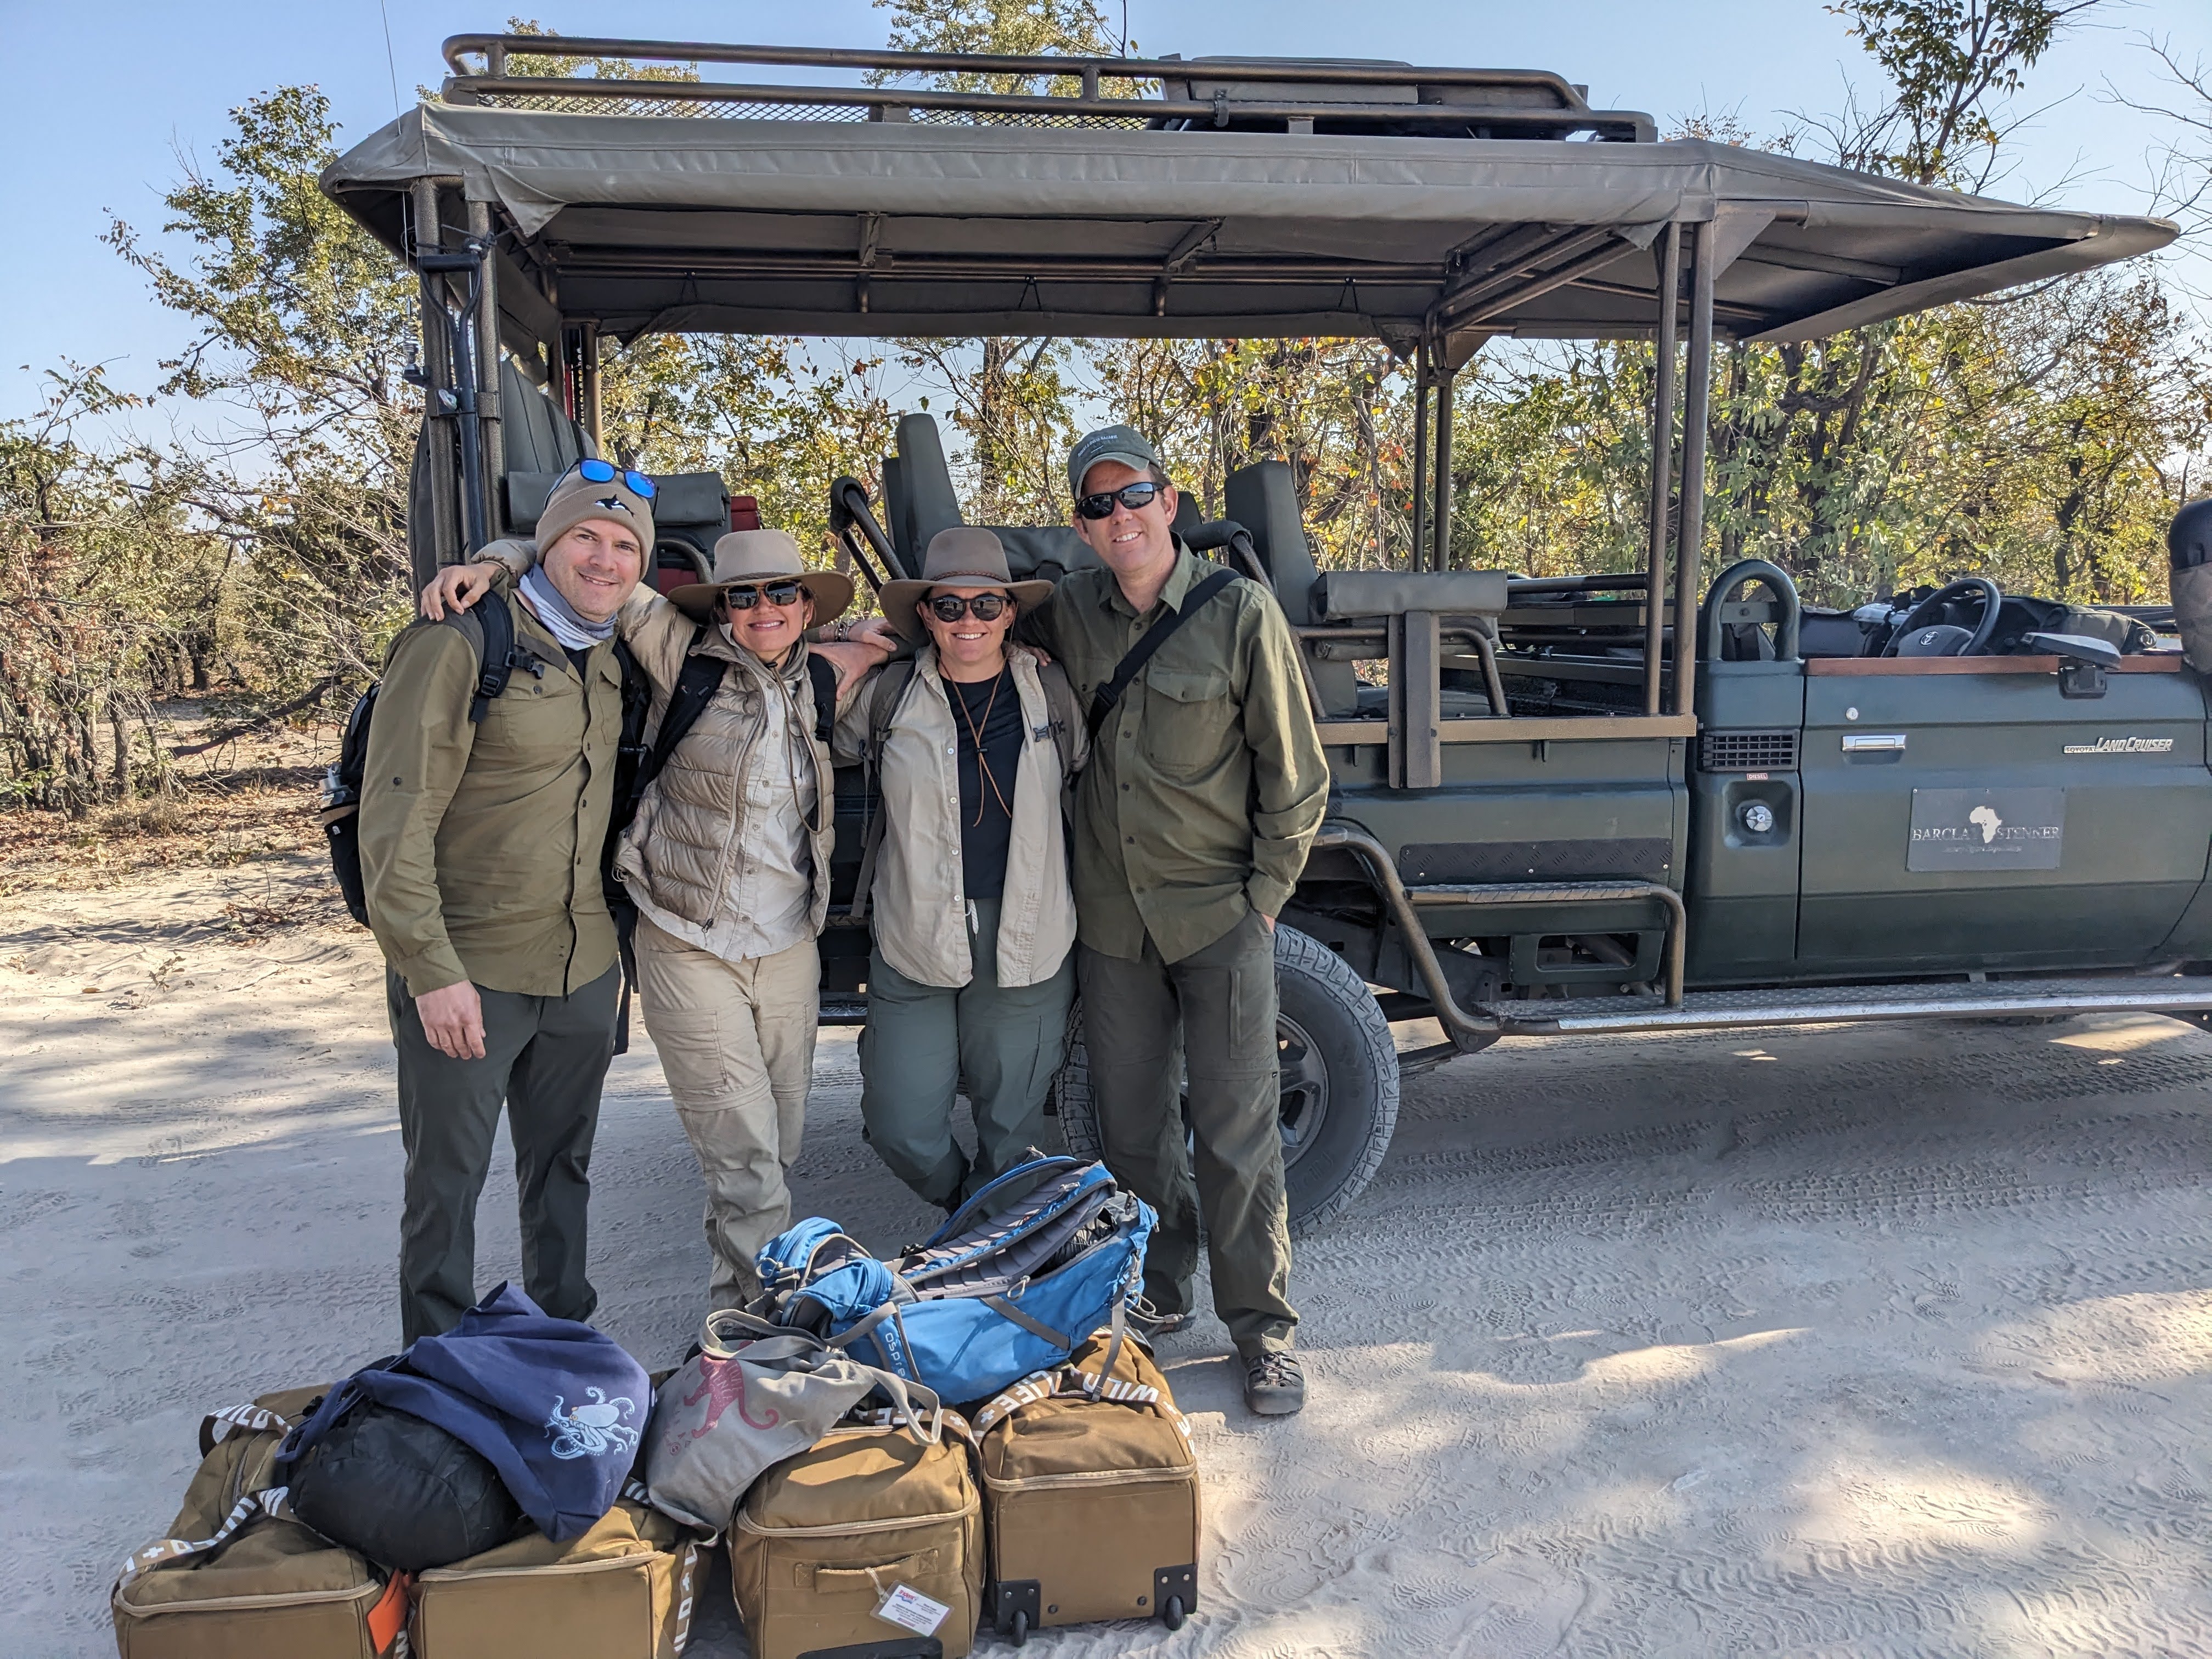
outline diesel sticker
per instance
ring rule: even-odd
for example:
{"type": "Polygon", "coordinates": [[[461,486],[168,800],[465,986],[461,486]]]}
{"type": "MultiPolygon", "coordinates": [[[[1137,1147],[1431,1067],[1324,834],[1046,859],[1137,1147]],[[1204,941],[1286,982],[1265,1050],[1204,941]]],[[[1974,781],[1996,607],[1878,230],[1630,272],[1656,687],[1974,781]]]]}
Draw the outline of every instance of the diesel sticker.
{"type": "Polygon", "coordinates": [[[2021,789],[1918,789],[1913,790],[1907,870],[1917,872],[2047,870],[2060,868],[2065,790],[2057,788],[2021,789]]]}

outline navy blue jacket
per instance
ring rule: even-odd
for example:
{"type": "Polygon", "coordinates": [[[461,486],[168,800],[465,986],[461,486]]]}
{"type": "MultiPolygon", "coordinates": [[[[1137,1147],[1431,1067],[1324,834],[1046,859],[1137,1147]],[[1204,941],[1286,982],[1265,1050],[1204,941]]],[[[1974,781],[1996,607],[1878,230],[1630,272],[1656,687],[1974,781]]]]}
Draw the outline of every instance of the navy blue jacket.
{"type": "Polygon", "coordinates": [[[619,1345],[586,1324],[546,1316],[520,1290],[502,1283],[444,1335],[418,1339],[400,1356],[365,1369],[343,1382],[289,1437],[277,1456],[279,1478],[352,1406],[365,1398],[412,1413],[445,1429],[491,1462],[519,1505],[546,1536],[559,1543],[580,1536],[612,1506],[629,1471],[654,1401],[647,1372],[619,1345]]]}

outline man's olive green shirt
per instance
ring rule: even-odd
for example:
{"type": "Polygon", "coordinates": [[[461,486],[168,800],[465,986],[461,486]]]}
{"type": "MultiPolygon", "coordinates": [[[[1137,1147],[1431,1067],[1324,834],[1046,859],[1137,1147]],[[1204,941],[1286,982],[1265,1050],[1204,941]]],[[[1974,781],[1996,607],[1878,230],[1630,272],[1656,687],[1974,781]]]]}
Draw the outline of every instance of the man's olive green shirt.
{"type": "Polygon", "coordinates": [[[591,647],[580,677],[560,645],[518,599],[493,595],[511,608],[517,647],[536,658],[540,672],[518,666],[477,725],[468,719],[478,661],[470,640],[455,626],[417,623],[396,641],[376,703],[364,769],[358,837],[371,927],[388,963],[416,997],[466,980],[489,990],[562,997],[600,977],[617,960],[617,937],[602,890],[600,867],[621,726],[621,675],[611,641],[591,647]]]}
{"type": "MultiPolygon", "coordinates": [[[[1252,908],[1274,917],[1290,897],[1326,811],[1329,777],[1287,624],[1273,599],[1241,577],[1191,615],[1152,657],[1100,728],[1079,786],[1073,836],[1073,883],[1081,942],[1109,957],[1139,960],[1147,933],[1164,961],[1179,961],[1224,936],[1252,908]]],[[[1025,628],[1065,668],[1084,708],[1164,608],[1181,611],[1193,587],[1218,568],[1179,548],[1175,568],[1153,611],[1139,617],[1108,569],[1073,572],[1025,628]]]]}

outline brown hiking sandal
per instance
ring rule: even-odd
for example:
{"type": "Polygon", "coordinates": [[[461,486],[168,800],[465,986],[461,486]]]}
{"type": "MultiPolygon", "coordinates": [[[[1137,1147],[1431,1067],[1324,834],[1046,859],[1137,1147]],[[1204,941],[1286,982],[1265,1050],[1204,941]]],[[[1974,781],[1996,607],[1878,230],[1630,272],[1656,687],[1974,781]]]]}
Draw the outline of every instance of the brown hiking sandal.
{"type": "Polygon", "coordinates": [[[1246,1362],[1244,1395],[1248,1408],[1260,1415],[1282,1415],[1297,1413],[1305,1402],[1305,1385],[1302,1370],[1296,1358],[1288,1350],[1273,1349],[1262,1351],[1246,1362]]]}

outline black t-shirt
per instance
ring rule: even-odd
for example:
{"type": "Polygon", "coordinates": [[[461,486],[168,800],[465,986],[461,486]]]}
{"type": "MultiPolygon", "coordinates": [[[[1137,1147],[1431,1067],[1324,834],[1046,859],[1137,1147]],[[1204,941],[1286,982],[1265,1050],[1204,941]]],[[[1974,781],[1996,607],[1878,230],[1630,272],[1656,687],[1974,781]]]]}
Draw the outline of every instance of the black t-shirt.
{"type": "Polygon", "coordinates": [[[1002,894],[1011,838],[1011,811],[1024,737],[1021,702],[1010,669],[991,682],[963,683],[945,680],[958,736],[957,759],[961,813],[963,887],[969,898],[996,898],[1002,894]],[[980,764],[976,732],[981,735],[980,764]]]}

